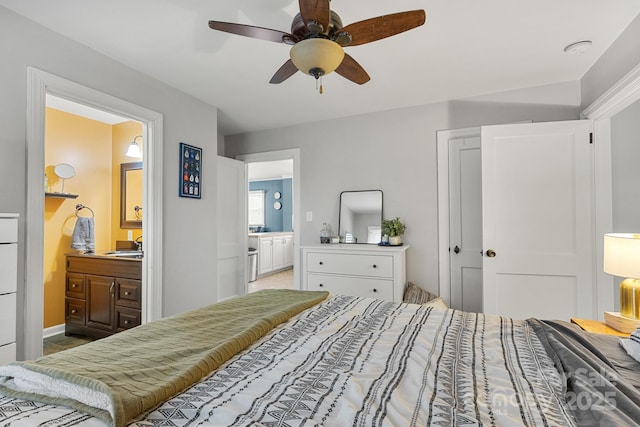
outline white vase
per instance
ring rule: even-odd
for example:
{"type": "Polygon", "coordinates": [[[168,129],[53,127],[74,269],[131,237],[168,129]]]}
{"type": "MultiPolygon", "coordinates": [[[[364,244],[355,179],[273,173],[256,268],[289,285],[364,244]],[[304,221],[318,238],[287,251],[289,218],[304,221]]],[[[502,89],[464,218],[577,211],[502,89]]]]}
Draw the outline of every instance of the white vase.
{"type": "Polygon", "coordinates": [[[402,241],[401,236],[390,236],[389,239],[389,244],[393,246],[397,246],[402,244],[402,241]]]}

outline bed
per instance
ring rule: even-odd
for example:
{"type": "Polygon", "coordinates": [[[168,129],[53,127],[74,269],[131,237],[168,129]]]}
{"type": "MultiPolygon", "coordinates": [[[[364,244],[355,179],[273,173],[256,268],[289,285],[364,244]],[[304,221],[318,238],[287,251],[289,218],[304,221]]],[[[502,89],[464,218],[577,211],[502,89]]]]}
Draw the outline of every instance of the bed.
{"type": "Polygon", "coordinates": [[[149,324],[79,347],[33,361],[0,366],[0,426],[138,426],[425,426],[430,425],[559,426],[635,425],[640,418],[640,364],[626,354],[615,337],[590,334],[569,323],[505,318],[445,309],[435,304],[400,304],[365,298],[304,291],[266,290],[149,324]]]}

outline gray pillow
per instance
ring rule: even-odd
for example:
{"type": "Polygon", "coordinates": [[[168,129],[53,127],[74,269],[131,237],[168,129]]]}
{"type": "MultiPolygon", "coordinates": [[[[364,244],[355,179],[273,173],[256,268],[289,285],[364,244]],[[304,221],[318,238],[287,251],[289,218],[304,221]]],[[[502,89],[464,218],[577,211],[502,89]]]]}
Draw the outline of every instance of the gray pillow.
{"type": "Polygon", "coordinates": [[[438,296],[427,291],[409,281],[404,292],[403,299],[403,303],[423,304],[433,300],[438,297],[438,296]]]}

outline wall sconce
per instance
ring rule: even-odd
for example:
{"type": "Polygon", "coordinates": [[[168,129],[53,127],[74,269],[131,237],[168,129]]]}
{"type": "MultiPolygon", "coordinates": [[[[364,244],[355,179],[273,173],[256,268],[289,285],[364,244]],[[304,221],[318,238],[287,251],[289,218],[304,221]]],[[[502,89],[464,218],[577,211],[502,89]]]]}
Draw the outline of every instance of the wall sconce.
{"type": "Polygon", "coordinates": [[[129,157],[140,158],[142,157],[142,155],[140,147],[136,141],[137,138],[142,138],[142,135],[137,135],[134,139],[129,145],[127,150],[125,154],[125,156],[129,157]]]}

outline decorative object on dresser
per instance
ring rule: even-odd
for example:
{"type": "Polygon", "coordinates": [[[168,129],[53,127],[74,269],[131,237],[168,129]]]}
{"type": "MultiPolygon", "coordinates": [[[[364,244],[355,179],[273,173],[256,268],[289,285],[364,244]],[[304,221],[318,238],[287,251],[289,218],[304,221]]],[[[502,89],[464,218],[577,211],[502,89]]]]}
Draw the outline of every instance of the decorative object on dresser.
{"type": "Polygon", "coordinates": [[[640,324],[640,234],[628,233],[607,233],[604,237],[604,264],[603,269],[606,273],[625,278],[620,284],[620,312],[605,312],[605,319],[608,325],[622,332],[633,332],[640,324]]]}
{"type": "Polygon", "coordinates": [[[388,241],[389,245],[393,246],[397,246],[402,244],[402,236],[406,228],[405,224],[401,222],[399,217],[389,220],[382,220],[381,224],[383,237],[387,235],[388,239],[382,241],[388,241]]]}
{"type": "Polygon", "coordinates": [[[66,258],[65,315],[65,335],[76,334],[100,338],[140,325],[141,321],[141,259],[93,255],[68,254],[66,258]]]}
{"type": "Polygon", "coordinates": [[[323,290],[328,291],[332,294],[338,294],[377,298],[388,301],[401,302],[406,282],[406,252],[409,246],[395,247],[388,247],[357,245],[319,245],[302,247],[303,281],[303,289],[310,290],[323,290]]]}
{"type": "Polygon", "coordinates": [[[18,214],[12,214],[0,213],[0,366],[16,360],[16,318],[17,264],[18,214]]]}

